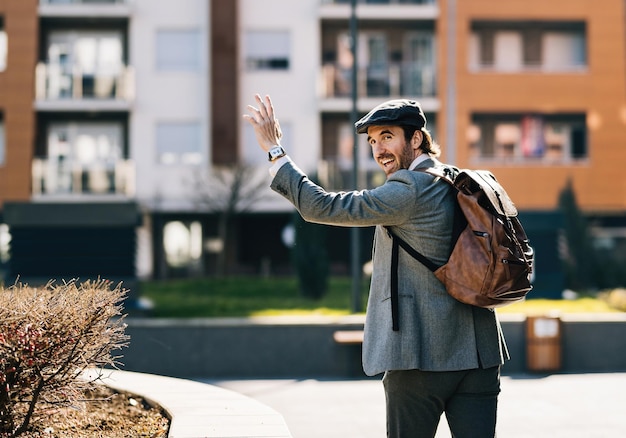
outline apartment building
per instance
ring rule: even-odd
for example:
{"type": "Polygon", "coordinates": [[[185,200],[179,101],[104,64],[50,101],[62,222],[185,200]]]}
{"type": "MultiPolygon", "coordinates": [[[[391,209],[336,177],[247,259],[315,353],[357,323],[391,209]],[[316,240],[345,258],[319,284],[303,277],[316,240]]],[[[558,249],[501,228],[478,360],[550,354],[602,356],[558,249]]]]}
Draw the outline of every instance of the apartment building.
{"type": "MultiPolygon", "coordinates": [[[[225,250],[218,212],[206,198],[224,188],[214,176],[234,174],[232,164],[246,165],[245,179],[267,186],[266,157],[257,147],[252,129],[240,118],[255,93],[271,94],[278,112],[287,150],[300,167],[333,190],[353,188],[351,9],[350,0],[0,0],[0,195],[3,223],[0,227],[0,257],[8,262],[6,278],[65,278],[94,275],[125,278],[212,274],[225,250]]],[[[491,169],[516,201],[537,251],[537,285],[559,293],[562,279],[557,239],[561,225],[557,204],[560,191],[571,181],[581,208],[593,219],[596,234],[607,247],[619,249],[625,239],[626,185],[619,171],[626,134],[624,2],[606,0],[600,9],[590,0],[553,1],[361,0],[357,1],[356,112],[359,116],[386,99],[404,97],[420,100],[428,119],[428,127],[443,148],[443,159],[458,166],[491,169]]],[[[231,273],[289,273],[290,235],[294,211],[291,205],[265,188],[249,209],[231,217],[228,259],[231,273]]],[[[350,230],[330,228],[328,241],[333,273],[348,273],[350,262],[350,230]]],[[[384,181],[363,138],[358,138],[358,187],[374,186],[384,181]]],[[[369,258],[372,230],[361,230],[363,263],[369,258]]]]}
{"type": "Polygon", "coordinates": [[[0,1],[0,119],[3,159],[0,177],[2,182],[3,250],[6,280],[38,283],[50,279],[64,280],[102,277],[132,285],[137,277],[149,277],[154,271],[153,247],[154,236],[163,239],[163,234],[152,230],[153,222],[160,224],[161,212],[193,211],[193,202],[183,179],[191,176],[190,167],[204,171],[209,160],[208,137],[208,4],[203,1],[52,0],[0,1]]]}
{"type": "MultiPolygon", "coordinates": [[[[571,182],[580,207],[591,220],[598,243],[622,253],[626,228],[624,179],[620,174],[625,138],[625,43],[624,2],[617,0],[605,1],[601,7],[589,0],[544,2],[538,1],[359,0],[355,10],[358,21],[357,52],[357,109],[360,116],[382,100],[400,97],[416,98],[423,104],[434,138],[443,146],[443,159],[458,166],[491,169],[516,202],[537,252],[537,289],[558,297],[563,286],[559,237],[563,225],[557,202],[562,191],[571,182]]],[[[263,8],[248,0],[242,14],[243,35],[262,28],[282,34],[283,61],[242,74],[243,96],[262,89],[277,97],[281,123],[290,122],[287,138],[290,153],[297,155],[307,149],[307,155],[296,159],[308,172],[317,172],[330,189],[352,188],[353,149],[351,104],[352,70],[349,23],[352,11],[349,0],[312,1],[299,3],[299,10],[318,18],[317,41],[303,37],[299,27],[291,28],[292,20],[276,22],[271,12],[288,7],[284,2],[270,2],[272,7],[263,8]],[[318,77],[315,86],[288,87],[291,77],[298,77],[302,63],[308,68],[309,53],[316,53],[318,77]],[[301,135],[319,131],[319,145],[312,145],[301,135]],[[307,128],[297,119],[301,115],[318,124],[317,131],[307,128]],[[315,106],[315,122],[307,117],[315,106]],[[293,109],[304,100],[306,108],[293,109]]],[[[376,168],[363,138],[356,140],[364,144],[357,148],[360,187],[378,185],[384,177],[376,168]]],[[[332,238],[337,253],[350,246],[345,235],[332,238]]],[[[251,41],[241,49],[245,60],[256,48],[251,41]]],[[[297,12],[289,10],[288,16],[300,17],[297,12]]]]}

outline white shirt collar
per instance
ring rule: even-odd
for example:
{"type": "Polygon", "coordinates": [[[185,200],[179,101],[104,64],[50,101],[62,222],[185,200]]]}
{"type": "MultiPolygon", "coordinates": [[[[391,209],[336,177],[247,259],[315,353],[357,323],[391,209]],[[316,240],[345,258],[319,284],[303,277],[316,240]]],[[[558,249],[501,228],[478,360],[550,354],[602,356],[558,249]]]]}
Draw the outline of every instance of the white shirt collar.
{"type": "Polygon", "coordinates": [[[414,169],[421,163],[426,160],[431,158],[428,154],[424,153],[422,153],[413,161],[409,167],[409,170],[413,170],[414,169]]]}

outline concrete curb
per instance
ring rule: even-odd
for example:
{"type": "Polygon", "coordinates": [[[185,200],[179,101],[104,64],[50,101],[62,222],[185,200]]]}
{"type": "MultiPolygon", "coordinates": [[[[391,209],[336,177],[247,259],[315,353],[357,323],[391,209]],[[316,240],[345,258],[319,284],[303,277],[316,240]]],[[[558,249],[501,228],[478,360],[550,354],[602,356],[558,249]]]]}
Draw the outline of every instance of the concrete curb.
{"type": "Polygon", "coordinates": [[[141,373],[113,370],[92,370],[85,375],[89,379],[94,379],[101,373],[100,382],[116,390],[129,392],[145,398],[148,402],[160,406],[167,412],[171,419],[168,438],[192,438],[211,437],[232,438],[237,437],[262,438],[288,438],[292,437],[282,416],[267,406],[241,394],[207,384],[181,379],[141,373]]]}

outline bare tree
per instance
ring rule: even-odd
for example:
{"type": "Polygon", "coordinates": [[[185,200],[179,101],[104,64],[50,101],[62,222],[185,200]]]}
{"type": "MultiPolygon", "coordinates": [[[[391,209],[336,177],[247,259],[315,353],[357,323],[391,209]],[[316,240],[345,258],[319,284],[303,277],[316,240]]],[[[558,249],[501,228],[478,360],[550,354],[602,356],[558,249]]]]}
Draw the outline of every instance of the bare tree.
{"type": "Polygon", "coordinates": [[[239,214],[250,210],[254,204],[266,198],[267,193],[268,177],[267,170],[243,164],[215,167],[210,175],[206,176],[195,175],[193,182],[194,203],[201,209],[218,215],[218,237],[223,244],[222,249],[217,255],[216,275],[221,276],[228,274],[228,265],[237,237],[235,222],[236,218],[239,214]]]}

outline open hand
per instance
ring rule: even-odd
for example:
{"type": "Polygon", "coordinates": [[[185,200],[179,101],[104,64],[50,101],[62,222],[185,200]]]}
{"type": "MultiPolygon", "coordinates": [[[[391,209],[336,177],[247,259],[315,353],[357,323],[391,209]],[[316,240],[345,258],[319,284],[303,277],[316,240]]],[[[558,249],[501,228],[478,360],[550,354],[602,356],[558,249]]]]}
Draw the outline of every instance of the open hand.
{"type": "Polygon", "coordinates": [[[258,108],[248,104],[247,108],[250,113],[243,116],[254,128],[256,138],[261,148],[266,152],[272,147],[276,145],[280,145],[280,141],[282,134],[278,120],[275,116],[273,106],[269,95],[266,95],[264,101],[259,94],[255,94],[255,98],[258,105],[258,108]]]}

